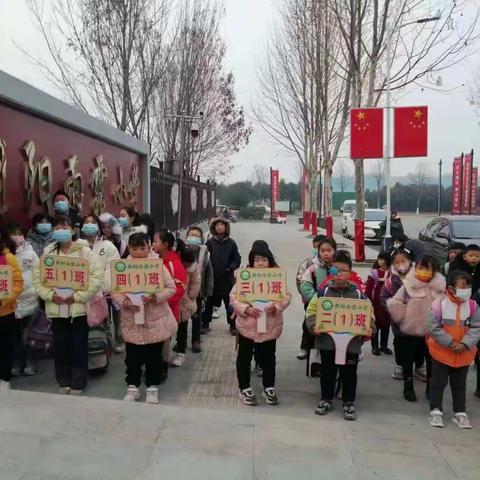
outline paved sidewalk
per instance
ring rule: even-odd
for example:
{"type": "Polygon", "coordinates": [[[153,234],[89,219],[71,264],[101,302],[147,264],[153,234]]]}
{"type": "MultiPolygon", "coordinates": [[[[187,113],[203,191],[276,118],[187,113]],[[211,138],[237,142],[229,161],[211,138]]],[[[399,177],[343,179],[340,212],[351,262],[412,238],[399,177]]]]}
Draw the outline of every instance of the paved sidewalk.
{"type": "MultiPolygon", "coordinates": [[[[203,339],[204,353],[197,355],[188,352],[185,367],[171,371],[168,381],[161,386],[159,406],[124,403],[123,358],[116,356],[111,368],[105,375],[92,377],[86,397],[80,398],[50,395],[57,390],[49,361],[42,364],[42,372],[37,377],[14,379],[12,392],[0,396],[0,480],[67,479],[199,479],[393,479],[480,479],[480,456],[476,454],[480,440],[480,402],[473,397],[474,370],[469,374],[468,407],[474,426],[473,431],[460,431],[450,420],[451,401],[449,391],[445,394],[446,429],[435,430],[427,424],[428,406],[423,397],[424,383],[415,383],[420,402],[413,405],[401,398],[401,383],[391,379],[393,361],[391,357],[373,357],[365,345],[365,359],[359,364],[358,417],[357,422],[345,422],[341,414],[341,402],[336,403],[335,410],[325,417],[314,416],[313,411],[319,396],[318,380],[305,378],[304,371],[305,363],[296,359],[303,308],[294,289],[297,264],[311,251],[310,239],[292,222],[286,225],[243,223],[232,225],[233,237],[238,241],[244,260],[253,241],[262,238],[269,242],[281,265],[287,269],[289,285],[295,299],[286,314],[285,328],[277,348],[277,384],[281,405],[269,408],[262,402],[255,409],[244,406],[238,402],[235,369],[235,340],[228,335],[224,315],[214,323],[214,331],[203,339]]],[[[260,394],[261,379],[254,377],[253,384],[260,394]]],[[[369,270],[359,269],[364,276],[369,270]]]]}

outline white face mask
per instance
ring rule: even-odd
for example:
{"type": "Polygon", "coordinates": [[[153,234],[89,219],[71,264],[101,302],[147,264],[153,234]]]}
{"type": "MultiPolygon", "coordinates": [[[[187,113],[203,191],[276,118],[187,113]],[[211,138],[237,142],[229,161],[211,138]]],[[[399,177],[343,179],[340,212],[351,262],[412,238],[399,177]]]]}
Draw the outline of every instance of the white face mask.
{"type": "Polygon", "coordinates": [[[471,298],[472,292],[472,288],[467,288],[463,289],[457,288],[456,291],[456,296],[462,300],[463,302],[467,301],[471,298]]]}

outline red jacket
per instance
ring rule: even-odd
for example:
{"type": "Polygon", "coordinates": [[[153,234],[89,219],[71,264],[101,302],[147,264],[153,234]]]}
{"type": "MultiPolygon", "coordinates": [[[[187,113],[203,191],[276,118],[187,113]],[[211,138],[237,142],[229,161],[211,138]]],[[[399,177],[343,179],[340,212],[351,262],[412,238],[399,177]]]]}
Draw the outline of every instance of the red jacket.
{"type": "MultiPolygon", "coordinates": [[[[359,290],[363,293],[364,291],[364,287],[363,282],[361,278],[356,272],[352,271],[351,272],[351,276],[350,274],[349,282],[357,286],[359,290]]],[[[329,274],[318,287],[318,291],[319,290],[326,287],[329,281],[333,279],[335,275],[329,274]]]]}
{"type": "Polygon", "coordinates": [[[175,294],[169,298],[168,303],[178,323],[180,320],[180,304],[185,292],[187,281],[187,273],[178,254],[171,250],[163,259],[164,264],[175,282],[176,290],[175,294]]]}

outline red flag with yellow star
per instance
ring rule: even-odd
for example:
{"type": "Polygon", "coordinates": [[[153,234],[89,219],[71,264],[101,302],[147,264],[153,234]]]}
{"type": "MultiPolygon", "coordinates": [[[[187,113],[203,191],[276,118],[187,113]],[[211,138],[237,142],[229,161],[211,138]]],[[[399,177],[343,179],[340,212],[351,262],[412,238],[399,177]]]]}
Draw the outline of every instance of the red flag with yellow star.
{"type": "Polygon", "coordinates": [[[383,108],[365,108],[363,109],[352,109],[350,116],[351,133],[350,142],[350,153],[351,159],[383,158],[383,108]]]}
{"type": "Polygon", "coordinates": [[[398,107],[394,109],[394,157],[423,157],[428,155],[428,106],[422,106],[420,107],[398,107]]]}

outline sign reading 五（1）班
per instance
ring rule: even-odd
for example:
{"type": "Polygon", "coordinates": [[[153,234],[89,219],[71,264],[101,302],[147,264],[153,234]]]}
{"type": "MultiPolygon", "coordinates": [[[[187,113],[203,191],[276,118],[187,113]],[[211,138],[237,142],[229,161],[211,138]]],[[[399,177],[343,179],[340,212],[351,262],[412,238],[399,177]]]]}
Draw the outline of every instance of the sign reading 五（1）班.
{"type": "Polygon", "coordinates": [[[247,303],[258,301],[282,301],[286,299],[287,295],[286,274],[284,270],[279,268],[243,268],[238,271],[237,280],[237,297],[239,301],[247,303]]]}
{"type": "Polygon", "coordinates": [[[2,265],[0,268],[0,300],[8,299],[12,297],[13,281],[13,271],[11,267],[7,265],[2,265]]]}
{"type": "Polygon", "coordinates": [[[69,288],[75,291],[84,291],[88,290],[89,282],[89,261],[83,258],[69,257],[57,255],[43,255],[40,260],[40,276],[42,285],[51,288],[69,288]]]}
{"type": "Polygon", "coordinates": [[[161,259],[150,259],[137,259],[115,260],[111,262],[111,271],[112,293],[117,294],[133,294],[138,293],[153,294],[162,292],[164,288],[163,277],[163,263],[161,259]]]}

